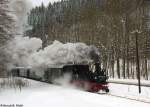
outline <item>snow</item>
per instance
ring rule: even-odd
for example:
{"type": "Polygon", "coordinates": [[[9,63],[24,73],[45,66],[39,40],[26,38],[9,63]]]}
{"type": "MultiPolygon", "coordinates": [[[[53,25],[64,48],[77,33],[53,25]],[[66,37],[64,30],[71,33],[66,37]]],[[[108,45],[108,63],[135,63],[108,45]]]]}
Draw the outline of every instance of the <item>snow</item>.
{"type": "Polygon", "coordinates": [[[129,79],[109,79],[109,82],[113,82],[112,83],[109,84],[110,92],[111,94],[116,95],[123,97],[131,98],[132,99],[136,99],[141,101],[150,102],[150,87],[147,86],[150,86],[150,81],[142,80],[141,79],[141,84],[145,86],[141,86],[141,94],[139,94],[138,90],[138,82],[137,80],[129,79]],[[114,82],[122,83],[124,84],[115,84],[114,82]],[[130,84],[132,85],[125,85],[126,83],[130,84]],[[133,85],[136,84],[137,86],[133,85]],[[146,86],[148,87],[145,87],[146,86]]]}
{"type": "MultiPolygon", "coordinates": [[[[149,107],[150,105],[150,104],[136,101],[131,100],[117,97],[112,96],[105,94],[99,94],[87,92],[79,90],[65,86],[57,86],[45,83],[37,82],[32,80],[28,80],[29,85],[28,87],[24,87],[21,91],[19,90],[9,89],[1,90],[0,93],[0,105],[3,104],[7,105],[14,104],[14,105],[19,104],[23,106],[21,107],[48,107],[52,106],[57,107],[149,107]]],[[[113,88],[113,85],[110,85],[110,88],[113,88]]],[[[114,89],[110,90],[113,91],[114,91],[114,89]]]]}
{"type": "MultiPolygon", "coordinates": [[[[112,79],[110,77],[108,81],[112,83],[117,83],[115,82],[119,83],[126,84],[134,85],[138,85],[138,80],[136,79],[112,79]]],[[[144,86],[150,87],[150,81],[146,80],[142,80],[141,78],[141,85],[144,86]]]]}

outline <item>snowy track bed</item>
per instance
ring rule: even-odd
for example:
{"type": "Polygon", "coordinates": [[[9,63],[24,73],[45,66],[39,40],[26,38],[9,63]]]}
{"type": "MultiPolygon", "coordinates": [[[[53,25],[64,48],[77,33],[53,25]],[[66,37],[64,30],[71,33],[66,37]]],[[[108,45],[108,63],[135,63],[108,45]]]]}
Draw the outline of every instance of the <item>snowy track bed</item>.
{"type": "Polygon", "coordinates": [[[109,83],[110,93],[110,95],[122,98],[126,98],[131,100],[135,100],[143,102],[150,103],[150,87],[146,87],[142,86],[141,89],[141,90],[142,91],[140,95],[138,91],[138,86],[134,85],[129,85],[114,83],[109,83]]]}
{"type": "MultiPolygon", "coordinates": [[[[96,94],[82,91],[66,86],[61,87],[45,83],[37,82],[32,80],[28,80],[29,86],[24,88],[20,91],[20,90],[9,89],[1,90],[0,93],[0,104],[8,104],[6,105],[13,104],[22,104],[23,106],[24,107],[58,107],[150,107],[150,104],[121,98],[113,96],[102,94],[96,94]]],[[[114,92],[114,90],[111,90],[111,92],[114,92]]],[[[112,85],[109,86],[112,87],[112,85]]]]}
{"type": "MultiPolygon", "coordinates": [[[[119,84],[132,85],[138,86],[138,80],[128,79],[109,79],[108,82],[111,83],[119,84]]],[[[141,86],[148,87],[150,87],[150,81],[146,80],[141,80],[141,86]]]]}

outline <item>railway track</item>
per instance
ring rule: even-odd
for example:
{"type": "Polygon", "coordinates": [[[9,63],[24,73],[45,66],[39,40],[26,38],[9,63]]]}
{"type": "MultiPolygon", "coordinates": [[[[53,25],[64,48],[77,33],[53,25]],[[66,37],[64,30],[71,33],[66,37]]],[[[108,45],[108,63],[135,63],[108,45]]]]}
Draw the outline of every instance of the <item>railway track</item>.
{"type": "MultiPolygon", "coordinates": [[[[120,84],[129,85],[133,85],[138,86],[138,82],[136,81],[131,81],[127,80],[129,81],[119,80],[108,80],[109,83],[120,84]]],[[[150,87],[150,81],[149,83],[147,82],[141,82],[141,86],[146,87],[150,87]]]]}

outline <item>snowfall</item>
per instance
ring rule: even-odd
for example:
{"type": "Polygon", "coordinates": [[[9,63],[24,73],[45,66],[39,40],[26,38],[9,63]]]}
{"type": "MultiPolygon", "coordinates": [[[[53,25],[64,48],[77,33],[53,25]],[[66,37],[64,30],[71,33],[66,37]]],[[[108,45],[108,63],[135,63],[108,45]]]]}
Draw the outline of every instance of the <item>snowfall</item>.
{"type": "MultiPolygon", "coordinates": [[[[2,88],[0,90],[0,107],[150,107],[150,88],[142,88],[142,92],[139,96],[138,92],[138,88],[135,86],[131,86],[115,84],[109,84],[110,92],[109,94],[104,93],[102,92],[96,93],[92,93],[77,89],[71,86],[66,85],[60,86],[36,81],[32,80],[29,80],[25,79],[25,80],[28,84],[27,86],[22,88],[21,90],[16,88],[16,89],[8,87],[2,88]],[[137,99],[135,100],[134,100],[132,99],[137,99]],[[138,100],[140,101],[136,101],[136,100],[138,100]]],[[[0,79],[1,82],[3,80],[1,79],[0,79]]]]}

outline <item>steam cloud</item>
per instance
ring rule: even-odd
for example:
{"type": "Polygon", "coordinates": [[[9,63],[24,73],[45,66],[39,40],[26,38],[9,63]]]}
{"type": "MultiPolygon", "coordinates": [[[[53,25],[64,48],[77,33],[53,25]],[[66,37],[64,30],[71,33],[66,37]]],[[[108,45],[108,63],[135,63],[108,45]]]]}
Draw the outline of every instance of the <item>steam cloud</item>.
{"type": "Polygon", "coordinates": [[[7,52],[10,53],[10,57],[11,61],[9,65],[14,66],[22,66],[35,68],[39,68],[54,67],[61,66],[65,64],[76,63],[74,64],[84,63],[88,63],[92,61],[91,56],[91,51],[93,54],[93,50],[95,50],[95,53],[99,54],[98,53],[97,49],[91,46],[87,46],[86,44],[82,43],[68,43],[64,44],[58,41],[54,41],[53,44],[50,45],[43,49],[41,48],[42,46],[42,42],[41,40],[37,38],[22,37],[18,37],[14,39],[8,44],[9,49],[8,47],[7,52]]]}
{"type": "Polygon", "coordinates": [[[12,33],[23,33],[23,32],[27,27],[27,23],[26,25],[27,19],[27,14],[30,10],[32,7],[32,6],[29,0],[9,0],[9,8],[12,14],[11,15],[15,22],[15,25],[13,30],[14,32],[12,33]]]}
{"type": "MultiPolygon", "coordinates": [[[[80,63],[88,63],[94,60],[95,60],[99,59],[97,57],[99,54],[98,49],[93,46],[87,46],[86,44],[82,43],[68,43],[64,44],[58,41],[55,41],[50,45],[43,49],[42,48],[42,40],[38,38],[33,38],[25,37],[22,35],[18,36],[15,36],[8,44],[6,50],[7,55],[8,53],[8,58],[9,60],[7,66],[8,64],[8,67],[20,66],[25,67],[29,67],[37,69],[43,69],[47,67],[61,66],[65,64],[75,63],[79,64],[80,63]]],[[[21,33],[25,30],[24,29],[23,24],[24,26],[26,21],[27,15],[27,13],[30,9],[31,8],[29,4],[28,0],[12,0],[10,3],[10,8],[15,12],[13,15],[16,20],[16,28],[14,31],[21,33]]]]}

